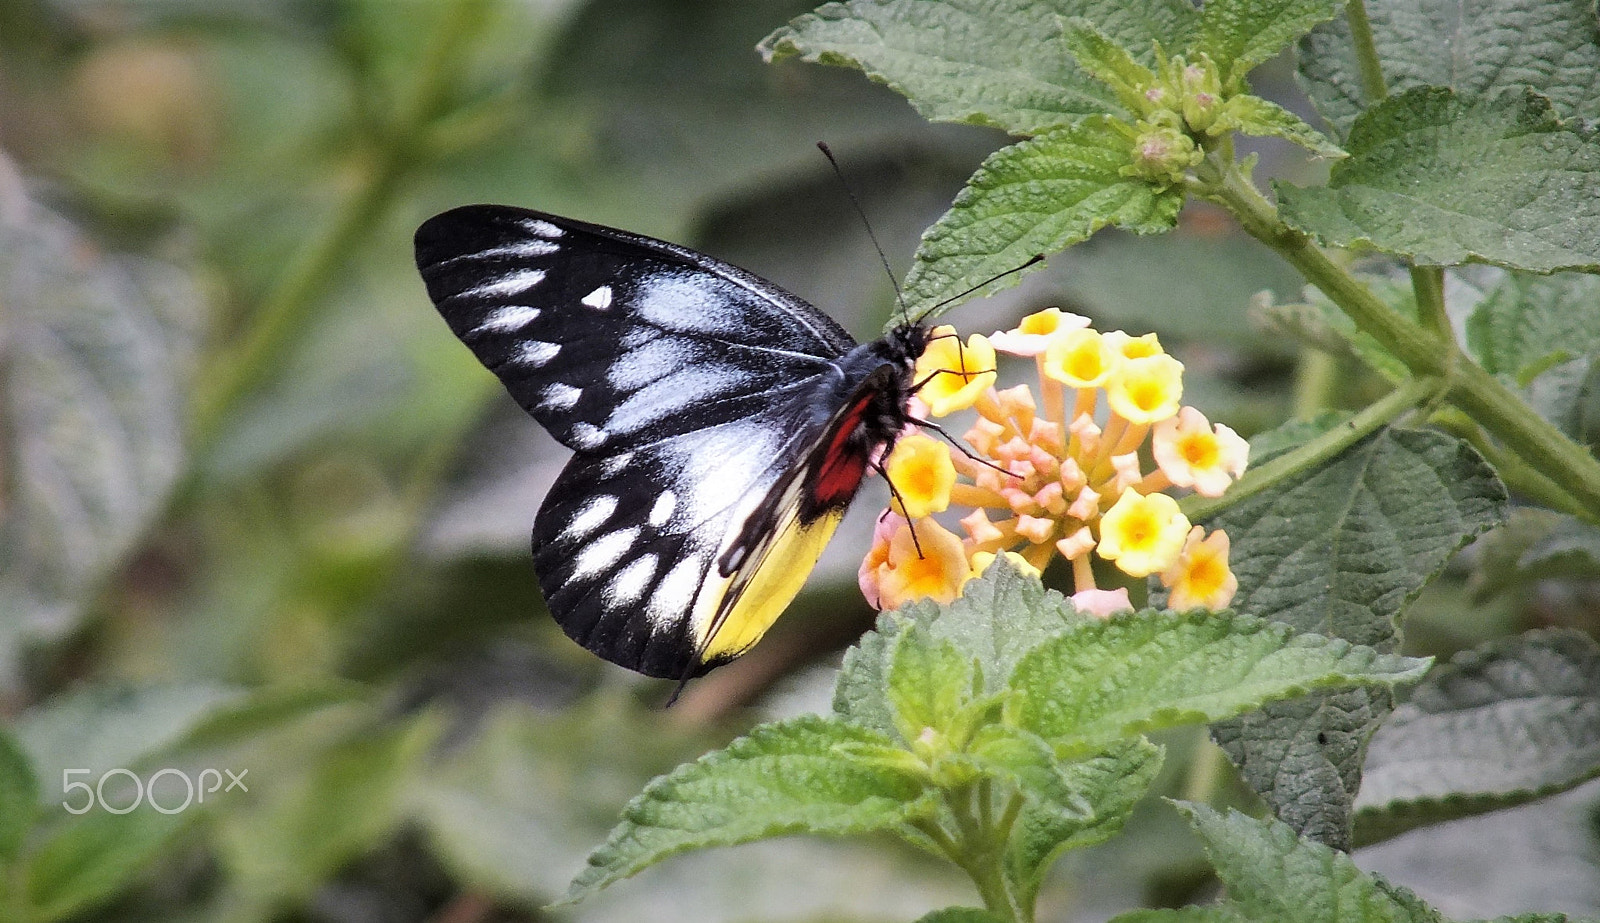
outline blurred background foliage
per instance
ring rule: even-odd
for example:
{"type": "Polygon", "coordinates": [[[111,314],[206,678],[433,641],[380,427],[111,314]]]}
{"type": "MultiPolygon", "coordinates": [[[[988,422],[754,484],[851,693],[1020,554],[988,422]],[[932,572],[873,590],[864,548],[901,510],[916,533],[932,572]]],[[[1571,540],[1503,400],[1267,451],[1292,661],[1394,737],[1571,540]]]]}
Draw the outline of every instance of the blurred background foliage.
{"type": "MultiPolygon", "coordinates": [[[[911,919],[927,909],[972,901],[963,883],[898,847],[789,840],[681,858],[580,907],[544,912],[645,779],[722,742],[757,719],[819,707],[838,652],[872,622],[853,578],[881,495],[868,492],[789,616],[753,654],[693,685],[672,711],[659,710],[665,688],[603,665],[567,641],[542,613],[527,549],[532,515],[564,456],[454,339],[428,303],[411,262],[410,233],[429,214],[472,201],[525,205],[683,242],[773,279],[869,337],[894,308],[893,291],[844,193],[812,143],[830,142],[897,272],[976,164],[1005,139],[984,128],[924,123],[901,98],[849,71],[759,62],[755,42],[811,5],[803,0],[10,0],[0,5],[0,700],[8,722],[0,742],[0,919],[409,921],[911,919]],[[118,766],[147,780],[160,770],[244,769],[244,785],[177,812],[64,811],[64,769],[91,780],[118,766]]],[[[1145,240],[1109,233],[1060,256],[1018,288],[953,315],[966,330],[1003,328],[1027,310],[1061,304],[1111,327],[1156,331],[1189,368],[1189,400],[1249,435],[1288,417],[1307,376],[1336,377],[1354,405],[1371,382],[1330,359],[1306,364],[1249,310],[1256,292],[1297,300],[1298,280],[1214,213],[1194,209],[1176,234],[1145,240]]],[[[1191,899],[1206,880],[1204,863],[1174,814],[1153,802],[1119,839],[1066,863],[1044,901],[1050,919],[1101,919],[1127,907],[1191,899]]],[[[1431,589],[1411,621],[1423,652],[1446,653],[1516,628],[1582,620],[1592,607],[1586,584],[1547,582],[1538,594],[1472,591],[1460,580],[1431,589]]],[[[1560,863],[1535,849],[1515,878],[1599,907],[1592,862],[1560,863]]],[[[1199,733],[1171,738],[1166,794],[1179,793],[1199,733]]],[[[1475,837],[1385,845],[1401,868],[1475,837]]],[[[1281,62],[1258,76],[1260,86],[1307,114],[1281,62]]],[[[1566,807],[1562,856],[1592,851],[1592,836],[1566,807]]],[[[1266,161],[1280,175],[1316,169],[1271,146],[1266,161]]],[[[1538,806],[1518,812],[1529,830],[1554,828],[1538,806]]],[[[1479,874],[1474,886],[1491,896],[1502,879],[1479,874]]],[[[168,806],[184,792],[152,786],[168,806]]]]}

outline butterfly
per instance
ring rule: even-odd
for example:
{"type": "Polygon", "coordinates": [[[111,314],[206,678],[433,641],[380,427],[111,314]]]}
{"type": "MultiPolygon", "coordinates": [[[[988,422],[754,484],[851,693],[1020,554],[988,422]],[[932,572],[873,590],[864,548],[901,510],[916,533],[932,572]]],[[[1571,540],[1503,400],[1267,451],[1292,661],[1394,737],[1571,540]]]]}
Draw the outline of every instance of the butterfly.
{"type": "Polygon", "coordinates": [[[738,656],[755,644],[798,593],[866,475],[907,426],[917,360],[929,342],[927,329],[909,319],[880,339],[860,345],[820,310],[769,282],[694,250],[620,230],[508,206],[472,205],[444,212],[423,223],[415,235],[416,262],[430,297],[451,328],[528,413],[574,453],[537,511],[532,535],[535,567],[548,608],[569,638],[606,660],[645,674],[684,681],[738,656]]]}

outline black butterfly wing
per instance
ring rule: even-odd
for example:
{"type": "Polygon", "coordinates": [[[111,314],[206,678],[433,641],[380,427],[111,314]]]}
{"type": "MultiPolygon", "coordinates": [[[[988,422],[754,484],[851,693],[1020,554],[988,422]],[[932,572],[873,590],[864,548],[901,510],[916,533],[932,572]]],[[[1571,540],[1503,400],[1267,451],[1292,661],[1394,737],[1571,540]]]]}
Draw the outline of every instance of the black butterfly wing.
{"type": "Polygon", "coordinates": [[[530,211],[494,206],[469,206],[434,217],[417,232],[417,261],[431,296],[454,331],[536,419],[576,453],[551,490],[535,520],[535,563],[551,612],[571,637],[602,657],[651,675],[682,678],[735,655],[759,637],[803,582],[838,518],[835,511],[801,521],[794,498],[861,381],[838,362],[855,344],[829,317],[767,282],[693,251],[627,233],[530,211]],[[739,564],[725,573],[734,546],[740,546],[739,564]]]}
{"type": "Polygon", "coordinates": [[[416,236],[417,261],[430,296],[453,330],[502,381],[515,399],[564,445],[585,452],[612,453],[687,432],[755,416],[785,393],[800,390],[856,344],[834,321],[801,300],[748,273],[685,248],[620,231],[526,210],[497,206],[466,206],[440,214],[421,225],[416,236]]]}

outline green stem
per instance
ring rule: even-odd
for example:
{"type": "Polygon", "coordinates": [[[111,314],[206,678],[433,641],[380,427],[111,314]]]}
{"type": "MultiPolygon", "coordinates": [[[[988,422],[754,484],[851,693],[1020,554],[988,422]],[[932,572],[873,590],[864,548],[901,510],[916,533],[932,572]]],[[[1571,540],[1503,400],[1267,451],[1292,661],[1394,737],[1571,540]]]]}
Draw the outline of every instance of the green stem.
{"type": "MultiPolygon", "coordinates": [[[[989,795],[987,790],[979,792],[972,786],[964,785],[948,790],[945,797],[959,832],[955,861],[971,878],[988,910],[1005,920],[1015,923],[1032,923],[1031,908],[1020,907],[1006,880],[1003,867],[1004,848],[1008,838],[999,828],[982,822],[977,815],[988,813],[982,810],[974,811],[975,795],[989,795]]],[[[1008,803],[1006,813],[1014,821],[1014,815],[1008,803]]]]}
{"type": "Polygon", "coordinates": [[[1548,479],[1560,484],[1594,516],[1600,516],[1600,461],[1535,412],[1492,375],[1473,362],[1457,362],[1455,346],[1387,307],[1372,291],[1322,253],[1307,236],[1281,223],[1273,206],[1235,171],[1209,162],[1201,165],[1195,191],[1230,208],[1249,234],[1266,244],[1303,274],[1389,352],[1404,363],[1416,378],[1448,376],[1449,390],[1446,397],[1548,479]]]}
{"type": "Polygon", "coordinates": [[[1425,327],[1443,342],[1453,342],[1454,336],[1447,312],[1443,287],[1443,266],[1415,266],[1410,271],[1414,295],[1417,305],[1419,318],[1425,327]]]}
{"type": "Polygon", "coordinates": [[[1363,91],[1369,103],[1377,102],[1388,94],[1370,23],[1363,0],[1349,0],[1346,9],[1347,21],[1349,25],[1363,91]]]}
{"type": "Polygon", "coordinates": [[[1481,428],[1463,413],[1453,408],[1446,408],[1434,416],[1434,422],[1472,444],[1489,463],[1511,491],[1547,507],[1599,525],[1600,519],[1554,482],[1530,466],[1522,459],[1487,437],[1481,428]]]}
{"type": "Polygon", "coordinates": [[[1180,500],[1180,508],[1191,521],[1207,519],[1240,502],[1275,485],[1320,465],[1398,417],[1436,395],[1439,385],[1438,379],[1413,379],[1403,384],[1344,423],[1265,463],[1251,468],[1220,497],[1213,498],[1191,495],[1180,500]]]}

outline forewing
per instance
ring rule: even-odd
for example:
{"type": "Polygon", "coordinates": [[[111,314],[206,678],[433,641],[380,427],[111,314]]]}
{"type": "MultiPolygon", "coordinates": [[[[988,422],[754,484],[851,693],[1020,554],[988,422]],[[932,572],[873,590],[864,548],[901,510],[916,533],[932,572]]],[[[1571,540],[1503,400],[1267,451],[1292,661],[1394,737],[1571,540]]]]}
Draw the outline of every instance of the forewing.
{"type": "Polygon", "coordinates": [[[499,377],[516,400],[566,446],[600,456],[762,415],[767,408],[815,385],[814,377],[836,373],[833,361],[855,345],[837,324],[807,303],[748,273],[684,248],[624,232],[522,209],[484,205],[458,208],[429,219],[416,233],[416,260],[431,297],[455,333],[499,377]]]}

